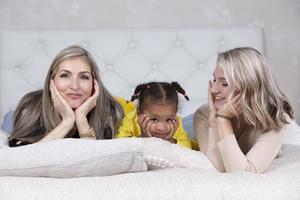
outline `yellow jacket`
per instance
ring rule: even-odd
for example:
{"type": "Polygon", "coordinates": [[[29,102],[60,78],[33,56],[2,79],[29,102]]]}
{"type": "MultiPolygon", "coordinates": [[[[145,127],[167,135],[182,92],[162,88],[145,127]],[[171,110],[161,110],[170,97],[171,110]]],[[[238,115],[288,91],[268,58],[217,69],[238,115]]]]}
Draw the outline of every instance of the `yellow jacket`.
{"type": "MultiPolygon", "coordinates": [[[[136,109],[136,105],[132,102],[128,102],[120,97],[116,97],[117,101],[120,103],[124,110],[125,114],[120,126],[119,127],[116,136],[116,138],[130,137],[140,137],[141,135],[141,131],[140,127],[138,123],[138,118],[136,109]]],[[[177,117],[179,124],[179,125],[177,129],[173,135],[172,138],[176,140],[178,144],[184,147],[191,148],[191,142],[186,131],[183,128],[182,122],[182,118],[178,115],[177,117]]]]}

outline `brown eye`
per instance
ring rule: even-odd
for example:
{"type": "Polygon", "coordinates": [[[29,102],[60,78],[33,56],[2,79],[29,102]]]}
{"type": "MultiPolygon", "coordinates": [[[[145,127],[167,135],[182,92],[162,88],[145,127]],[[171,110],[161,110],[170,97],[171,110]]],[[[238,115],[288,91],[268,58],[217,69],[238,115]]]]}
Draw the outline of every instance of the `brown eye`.
{"type": "Polygon", "coordinates": [[[156,118],[151,118],[150,120],[154,122],[158,122],[159,120],[156,118]]]}
{"type": "Polygon", "coordinates": [[[174,119],[170,118],[165,121],[169,122],[172,122],[173,120],[174,119]]]}

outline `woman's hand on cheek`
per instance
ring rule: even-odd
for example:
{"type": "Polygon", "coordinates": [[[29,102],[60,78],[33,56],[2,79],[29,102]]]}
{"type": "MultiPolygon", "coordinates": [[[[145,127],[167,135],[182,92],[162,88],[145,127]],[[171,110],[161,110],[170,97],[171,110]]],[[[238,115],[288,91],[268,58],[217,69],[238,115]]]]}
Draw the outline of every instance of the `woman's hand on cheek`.
{"type": "Polygon", "coordinates": [[[99,97],[99,86],[96,80],[92,80],[94,81],[94,92],[92,96],[91,96],[87,99],[75,110],[76,119],[79,118],[86,118],[87,114],[96,106],[98,97],[99,97]]]}
{"type": "Polygon", "coordinates": [[[232,97],[232,99],[228,99],[226,104],[218,111],[218,115],[219,114],[229,117],[230,118],[236,117],[235,116],[240,114],[242,109],[241,108],[241,95],[239,91],[235,96],[232,97]]]}
{"type": "Polygon", "coordinates": [[[140,126],[141,132],[141,136],[144,137],[152,137],[152,135],[150,131],[151,125],[152,127],[152,122],[146,114],[140,114],[138,117],[138,122],[140,126]]]}
{"type": "Polygon", "coordinates": [[[57,111],[61,116],[63,121],[67,121],[69,123],[73,123],[74,125],[75,117],[74,113],[72,109],[68,104],[63,98],[58,91],[55,85],[53,80],[51,80],[50,83],[50,87],[51,97],[55,111],[57,111]]]}

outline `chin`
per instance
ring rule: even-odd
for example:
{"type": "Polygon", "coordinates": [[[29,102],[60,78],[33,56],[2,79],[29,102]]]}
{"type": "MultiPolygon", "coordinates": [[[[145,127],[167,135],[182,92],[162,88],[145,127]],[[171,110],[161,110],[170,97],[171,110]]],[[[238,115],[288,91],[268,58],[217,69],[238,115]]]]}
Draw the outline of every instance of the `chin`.
{"type": "Polygon", "coordinates": [[[159,134],[155,133],[157,134],[153,134],[154,137],[161,138],[163,139],[167,134],[159,134]]]}
{"type": "Polygon", "coordinates": [[[215,103],[214,105],[216,110],[219,111],[217,110],[221,109],[224,104],[225,103],[215,103]]]}
{"type": "Polygon", "coordinates": [[[153,137],[164,139],[165,138],[161,135],[153,135],[153,137]]]}
{"type": "Polygon", "coordinates": [[[74,105],[70,105],[70,107],[74,110],[75,110],[80,106],[74,105]]]}
{"type": "Polygon", "coordinates": [[[80,102],[70,102],[68,103],[70,107],[74,110],[78,108],[82,103],[80,102]]]}

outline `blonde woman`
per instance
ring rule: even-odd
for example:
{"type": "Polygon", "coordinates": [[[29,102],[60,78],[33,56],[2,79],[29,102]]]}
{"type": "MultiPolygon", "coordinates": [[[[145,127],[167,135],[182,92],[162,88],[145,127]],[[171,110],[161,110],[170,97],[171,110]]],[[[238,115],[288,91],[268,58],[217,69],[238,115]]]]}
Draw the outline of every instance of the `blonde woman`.
{"type": "Polygon", "coordinates": [[[34,91],[27,94],[21,99],[14,114],[14,125],[13,131],[9,139],[9,146],[17,146],[39,142],[43,142],[63,138],[112,139],[123,117],[123,110],[119,104],[110,94],[106,89],[100,80],[98,67],[91,55],[88,51],[77,45],[73,45],[62,50],[54,59],[48,71],[43,90],[34,91]]]}
{"type": "Polygon", "coordinates": [[[219,54],[218,57],[215,70],[213,74],[214,78],[209,84],[208,91],[209,102],[197,110],[194,116],[194,127],[199,145],[202,152],[206,154],[215,167],[221,172],[229,172],[244,171],[257,173],[261,173],[265,171],[275,157],[279,154],[282,143],[287,131],[289,124],[293,118],[293,109],[287,98],[279,89],[271,75],[269,67],[264,57],[256,49],[246,47],[233,49],[219,54]]]}

